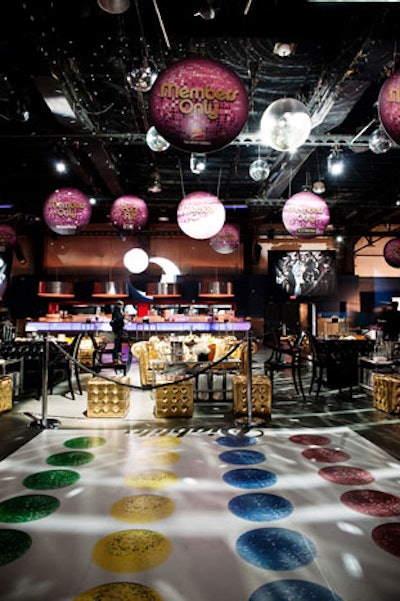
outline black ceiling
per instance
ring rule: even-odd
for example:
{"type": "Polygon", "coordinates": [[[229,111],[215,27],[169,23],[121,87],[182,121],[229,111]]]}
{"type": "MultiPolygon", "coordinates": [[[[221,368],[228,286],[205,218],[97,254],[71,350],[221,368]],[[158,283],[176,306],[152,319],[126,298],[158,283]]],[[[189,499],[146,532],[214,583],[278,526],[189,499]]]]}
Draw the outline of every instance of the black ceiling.
{"type": "Polygon", "coordinates": [[[400,5],[396,3],[325,3],[252,0],[130,0],[130,8],[120,16],[103,11],[95,0],[28,0],[9,3],[1,20],[0,57],[0,221],[14,221],[20,229],[43,225],[42,206],[48,195],[59,187],[76,187],[98,200],[91,219],[95,223],[108,223],[111,203],[122,194],[135,194],[146,200],[150,211],[148,230],[165,213],[175,223],[177,206],[184,195],[199,189],[218,195],[227,207],[227,221],[258,232],[280,223],[282,207],[287,198],[315,180],[323,178],[327,186],[324,197],[330,209],[332,227],[350,235],[358,236],[381,224],[393,232],[400,223],[400,188],[399,149],[396,144],[385,154],[375,154],[368,147],[369,136],[378,126],[377,104],[380,88],[397,67],[397,41],[400,29],[400,5]],[[207,156],[207,168],[202,175],[194,175],[189,168],[190,155],[171,146],[166,152],[151,152],[144,140],[149,126],[148,95],[130,89],[126,75],[146,57],[161,71],[177,60],[187,57],[206,56],[225,63],[241,78],[248,92],[250,105],[247,124],[232,144],[207,156]],[[261,116],[270,103],[283,97],[298,99],[308,107],[314,126],[307,141],[293,157],[259,144],[258,131],[261,116]],[[346,161],[346,172],[338,179],[328,175],[325,161],[333,146],[342,148],[346,161]],[[260,156],[268,159],[272,170],[267,181],[255,182],[249,175],[249,164],[260,156]],[[66,99],[76,118],[71,122],[51,111],[45,100],[55,94],[66,99]],[[273,53],[275,42],[293,42],[296,48],[291,56],[281,57],[273,53]],[[66,158],[70,170],[65,175],[55,174],[53,159],[66,158]],[[160,173],[162,192],[147,191],[152,172],[160,173]],[[206,19],[196,13],[215,8],[215,19],[206,19]]]}

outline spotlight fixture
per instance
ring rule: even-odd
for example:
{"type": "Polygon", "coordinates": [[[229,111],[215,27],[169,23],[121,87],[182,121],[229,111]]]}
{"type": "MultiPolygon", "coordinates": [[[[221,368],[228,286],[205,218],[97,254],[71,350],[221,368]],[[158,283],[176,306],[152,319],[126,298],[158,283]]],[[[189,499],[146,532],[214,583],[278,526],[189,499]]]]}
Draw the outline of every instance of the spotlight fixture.
{"type": "Polygon", "coordinates": [[[195,174],[200,174],[205,171],[206,165],[206,158],[205,154],[197,153],[192,153],[190,157],[190,170],[195,174]]]}
{"type": "Polygon", "coordinates": [[[202,19],[207,20],[212,20],[216,17],[216,12],[210,0],[209,0],[208,5],[201,8],[200,8],[198,12],[194,13],[194,16],[200,16],[202,19]]]}
{"type": "Polygon", "coordinates": [[[269,175],[270,171],[269,165],[266,160],[261,159],[257,159],[250,164],[249,169],[249,174],[251,178],[255,181],[262,181],[267,179],[269,175]]]}
{"type": "Polygon", "coordinates": [[[368,144],[371,151],[376,154],[383,154],[389,151],[392,147],[392,143],[381,127],[380,127],[373,131],[369,138],[368,144]]]}
{"type": "Polygon", "coordinates": [[[130,5],[130,0],[98,0],[98,4],[101,9],[108,13],[113,14],[121,14],[125,12],[129,9],[130,5]]]}
{"type": "Polygon", "coordinates": [[[154,193],[158,193],[162,191],[161,181],[161,177],[159,173],[154,171],[151,175],[149,183],[147,190],[150,192],[154,193]]]}
{"type": "Polygon", "coordinates": [[[14,250],[15,256],[17,260],[21,265],[26,264],[27,261],[22,249],[21,245],[18,241],[14,246],[14,250]]]}
{"type": "Polygon", "coordinates": [[[314,192],[316,194],[322,194],[326,191],[326,187],[324,181],[322,180],[317,180],[313,182],[312,187],[312,192],[314,192]]]}
{"type": "Polygon", "coordinates": [[[273,54],[277,55],[281,57],[287,57],[293,54],[293,53],[295,49],[295,44],[293,43],[281,42],[276,42],[273,49],[273,54]]]}
{"type": "Polygon", "coordinates": [[[342,174],[344,170],[344,164],[343,155],[342,151],[338,148],[334,148],[328,156],[327,161],[327,165],[328,171],[332,176],[337,176],[342,174]]]}

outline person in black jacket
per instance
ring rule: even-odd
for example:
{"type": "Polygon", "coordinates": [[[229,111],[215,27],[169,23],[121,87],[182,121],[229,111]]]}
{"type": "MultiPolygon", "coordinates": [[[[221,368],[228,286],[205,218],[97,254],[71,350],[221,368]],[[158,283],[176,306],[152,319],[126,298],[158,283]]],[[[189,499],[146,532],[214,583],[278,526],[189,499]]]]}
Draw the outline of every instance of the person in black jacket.
{"type": "Polygon", "coordinates": [[[114,334],[114,338],[113,361],[122,361],[122,343],[123,331],[125,323],[124,308],[124,304],[122,300],[118,300],[113,309],[110,323],[112,330],[114,334]]]}

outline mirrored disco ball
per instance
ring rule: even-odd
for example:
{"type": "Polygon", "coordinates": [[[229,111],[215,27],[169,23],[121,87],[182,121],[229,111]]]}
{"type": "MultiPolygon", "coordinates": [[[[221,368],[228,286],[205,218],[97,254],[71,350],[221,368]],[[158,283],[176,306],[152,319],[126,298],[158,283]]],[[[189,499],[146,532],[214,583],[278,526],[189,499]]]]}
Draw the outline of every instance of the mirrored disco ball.
{"type": "Polygon", "coordinates": [[[166,150],[170,147],[170,143],[162,136],[158,133],[157,129],[152,125],[147,132],[146,137],[146,143],[150,149],[156,152],[162,152],[166,150]]]}
{"type": "Polygon", "coordinates": [[[372,132],[368,142],[369,148],[373,153],[378,154],[383,154],[390,150],[392,146],[391,140],[389,139],[381,128],[379,128],[372,132]]]}
{"type": "Polygon", "coordinates": [[[257,159],[250,164],[249,171],[250,177],[255,181],[262,181],[267,179],[269,175],[270,171],[269,165],[265,160],[261,159],[257,159]]]}
{"type": "Polygon", "coordinates": [[[306,106],[301,102],[292,98],[282,98],[272,103],[265,111],[261,119],[260,128],[261,136],[265,144],[279,151],[294,151],[304,143],[309,135],[312,127],[311,119],[306,106]]]}
{"type": "Polygon", "coordinates": [[[136,91],[141,92],[148,92],[152,87],[157,77],[157,73],[149,66],[141,66],[143,67],[134,68],[128,73],[127,78],[128,83],[130,87],[136,91]]]}

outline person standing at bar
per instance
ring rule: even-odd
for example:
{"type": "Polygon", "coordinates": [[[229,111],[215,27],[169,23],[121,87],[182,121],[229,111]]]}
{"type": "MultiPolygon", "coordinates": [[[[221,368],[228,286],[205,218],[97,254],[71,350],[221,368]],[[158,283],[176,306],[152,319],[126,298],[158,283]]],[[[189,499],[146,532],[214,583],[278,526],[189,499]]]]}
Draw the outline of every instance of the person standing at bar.
{"type": "Polygon", "coordinates": [[[113,309],[110,323],[112,330],[114,334],[114,340],[113,359],[115,362],[122,361],[122,343],[123,331],[125,323],[124,308],[124,303],[122,300],[118,300],[113,309]]]}

